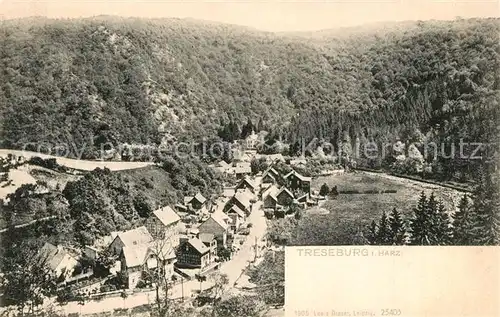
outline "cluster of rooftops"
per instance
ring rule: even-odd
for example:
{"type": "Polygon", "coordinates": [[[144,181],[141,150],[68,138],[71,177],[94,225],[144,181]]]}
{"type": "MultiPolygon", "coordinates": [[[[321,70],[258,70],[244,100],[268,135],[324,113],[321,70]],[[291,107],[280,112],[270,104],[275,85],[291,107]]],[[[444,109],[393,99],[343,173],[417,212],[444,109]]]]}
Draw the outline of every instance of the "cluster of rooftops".
{"type": "MultiPolygon", "coordinates": [[[[280,197],[287,196],[296,201],[303,197],[310,197],[310,186],[311,178],[304,176],[294,170],[281,177],[286,181],[286,185],[278,186],[279,172],[272,166],[257,177],[246,175],[240,178],[236,186],[224,189],[222,195],[215,199],[208,199],[200,193],[185,198],[182,204],[177,204],[172,207],[166,206],[156,209],[144,225],[122,232],[113,232],[93,246],[87,246],[84,250],[84,256],[98,258],[98,253],[109,250],[119,258],[121,263],[120,270],[127,270],[139,267],[143,267],[150,258],[162,253],[162,259],[172,262],[195,261],[183,264],[202,265],[206,255],[210,263],[216,259],[217,249],[227,247],[227,235],[236,234],[252,211],[253,204],[258,198],[262,199],[265,208],[277,208],[281,205],[280,197]],[[183,222],[189,216],[194,217],[198,220],[196,224],[183,222]],[[182,255],[183,250],[189,250],[191,254],[187,257],[182,255]],[[301,197],[297,197],[297,192],[303,193],[301,197]],[[183,249],[182,245],[189,245],[183,249]],[[168,239],[168,243],[163,242],[168,239]]],[[[46,243],[41,251],[49,268],[57,273],[68,272],[70,267],[76,264],[76,255],[59,246],[46,243]]],[[[239,166],[247,174],[249,166],[239,166]]]]}

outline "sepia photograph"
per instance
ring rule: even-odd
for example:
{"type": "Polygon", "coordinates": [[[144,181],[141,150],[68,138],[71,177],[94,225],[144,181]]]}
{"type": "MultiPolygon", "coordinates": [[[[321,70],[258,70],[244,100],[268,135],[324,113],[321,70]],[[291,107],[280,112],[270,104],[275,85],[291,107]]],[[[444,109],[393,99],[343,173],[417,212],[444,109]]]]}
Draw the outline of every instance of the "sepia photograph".
{"type": "Polygon", "coordinates": [[[254,317],[315,316],[500,317],[500,176],[500,2],[496,1],[380,0],[268,1],[0,0],[0,317],[254,317]]]}

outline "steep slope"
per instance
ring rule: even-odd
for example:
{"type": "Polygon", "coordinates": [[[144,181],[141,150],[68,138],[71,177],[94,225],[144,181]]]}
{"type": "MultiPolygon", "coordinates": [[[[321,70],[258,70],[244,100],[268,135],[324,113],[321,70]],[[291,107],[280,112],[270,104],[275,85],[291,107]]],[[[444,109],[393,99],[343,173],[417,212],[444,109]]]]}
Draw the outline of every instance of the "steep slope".
{"type": "Polygon", "coordinates": [[[159,143],[162,139],[177,138],[189,140],[215,136],[220,128],[231,120],[241,125],[249,118],[273,130],[271,135],[280,135],[292,142],[301,137],[318,137],[334,141],[345,139],[375,140],[410,139],[412,135],[421,134],[434,141],[466,139],[470,142],[488,142],[497,134],[499,73],[500,69],[498,35],[500,29],[498,19],[477,19],[446,22],[407,22],[373,30],[325,31],[312,36],[266,33],[246,28],[198,21],[171,19],[149,20],[99,17],[80,20],[24,20],[3,22],[0,36],[2,75],[0,99],[2,118],[1,138],[5,147],[19,148],[30,142],[64,143],[79,149],[85,147],[85,155],[91,158],[104,143],[159,143]]]}

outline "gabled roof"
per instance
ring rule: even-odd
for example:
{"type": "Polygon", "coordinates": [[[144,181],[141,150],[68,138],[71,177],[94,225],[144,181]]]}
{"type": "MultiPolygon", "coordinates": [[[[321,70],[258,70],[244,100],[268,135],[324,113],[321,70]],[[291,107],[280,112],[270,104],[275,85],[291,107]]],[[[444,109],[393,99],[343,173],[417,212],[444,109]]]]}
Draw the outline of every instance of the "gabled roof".
{"type": "Polygon", "coordinates": [[[264,176],[264,173],[262,177],[263,181],[266,177],[270,177],[273,181],[276,181],[276,177],[274,176],[272,175],[274,174],[268,173],[266,174],[264,176]]]}
{"type": "Polygon", "coordinates": [[[218,224],[225,230],[228,228],[227,220],[229,219],[228,216],[221,212],[215,212],[211,214],[210,213],[210,218],[206,220],[209,221],[209,219],[212,219],[218,224]]]}
{"type": "Polygon", "coordinates": [[[272,154],[267,156],[269,160],[273,161],[277,161],[278,160],[283,161],[284,159],[283,155],[281,154],[272,154]]]}
{"type": "Polygon", "coordinates": [[[275,196],[276,197],[278,197],[281,193],[286,192],[290,197],[294,198],[294,196],[292,192],[285,187],[283,186],[275,196]]]}
{"type": "Polygon", "coordinates": [[[51,270],[55,271],[67,255],[70,256],[68,252],[64,250],[64,248],[60,246],[55,246],[49,243],[45,243],[43,247],[39,250],[39,258],[41,263],[45,264],[51,270]]]}
{"type": "Polygon", "coordinates": [[[308,199],[308,194],[303,194],[302,196],[298,197],[297,196],[297,201],[302,201],[300,200],[307,201],[308,199]]]}
{"type": "Polygon", "coordinates": [[[235,192],[236,192],[235,188],[224,188],[223,191],[222,196],[230,198],[230,197],[234,196],[235,192]]]}
{"type": "Polygon", "coordinates": [[[143,246],[141,247],[136,246],[132,247],[124,247],[122,250],[123,256],[125,259],[126,267],[130,268],[133,267],[139,266],[143,264],[144,264],[146,256],[148,250],[147,247],[143,246]]]}
{"type": "Polygon", "coordinates": [[[139,245],[143,245],[153,241],[153,238],[145,226],[142,226],[137,228],[123,232],[124,233],[119,233],[117,237],[118,238],[122,241],[125,247],[133,247],[139,245]]]}
{"type": "Polygon", "coordinates": [[[252,199],[251,194],[245,191],[243,192],[238,192],[232,197],[237,200],[242,204],[246,208],[247,208],[251,205],[250,200],[252,199]]]}
{"type": "Polygon", "coordinates": [[[290,165],[296,165],[307,164],[307,163],[306,159],[294,159],[296,160],[291,160],[290,163],[290,165]]]}
{"type": "Polygon", "coordinates": [[[293,175],[297,177],[300,180],[305,182],[309,182],[311,181],[311,177],[307,177],[300,174],[294,170],[293,170],[284,176],[285,180],[286,179],[293,175]]]}
{"type": "Polygon", "coordinates": [[[184,210],[187,210],[187,206],[186,206],[183,204],[178,203],[178,204],[175,205],[175,209],[176,208],[184,210]]]}
{"type": "Polygon", "coordinates": [[[201,203],[202,204],[206,202],[204,201],[208,200],[200,193],[199,193],[195,195],[194,198],[195,199],[201,203]]]}
{"type": "Polygon", "coordinates": [[[184,197],[184,204],[186,205],[190,203],[190,201],[195,197],[191,196],[188,196],[184,197]]]}
{"type": "Polygon", "coordinates": [[[277,176],[278,174],[279,176],[279,172],[272,166],[270,167],[263,173],[263,177],[267,175],[267,174],[271,174],[271,175],[273,174],[277,176]]]}
{"type": "Polygon", "coordinates": [[[245,215],[245,214],[238,206],[234,205],[228,210],[228,214],[231,211],[233,211],[238,215],[241,217],[244,217],[245,215]]]}
{"type": "Polygon", "coordinates": [[[157,240],[158,241],[153,241],[147,244],[130,247],[125,247],[121,250],[126,263],[127,268],[139,266],[144,264],[149,256],[153,254],[165,260],[175,258],[175,251],[169,243],[164,243],[163,241],[157,240]]]}
{"type": "Polygon", "coordinates": [[[239,182],[237,186],[237,187],[241,185],[239,184],[245,183],[249,185],[249,186],[253,188],[251,189],[255,189],[257,188],[257,184],[251,179],[247,176],[239,182]]]}
{"type": "Polygon", "coordinates": [[[249,162],[240,162],[242,163],[237,163],[235,169],[234,169],[236,174],[240,174],[251,173],[251,163],[249,162]]]}
{"type": "Polygon", "coordinates": [[[271,185],[270,187],[263,192],[262,196],[264,199],[268,196],[270,195],[271,197],[276,198],[276,194],[278,193],[280,189],[276,186],[275,185],[271,185]]]}
{"type": "Polygon", "coordinates": [[[208,248],[207,248],[201,240],[197,238],[193,238],[187,241],[187,243],[191,245],[194,249],[202,255],[207,253],[211,250],[208,248]]]}
{"type": "Polygon", "coordinates": [[[224,168],[228,168],[232,166],[223,160],[222,160],[220,161],[215,165],[218,167],[224,168]]]}
{"type": "Polygon", "coordinates": [[[165,206],[164,208],[158,209],[153,212],[154,215],[163,225],[168,226],[180,221],[181,219],[170,206],[165,206]]]}

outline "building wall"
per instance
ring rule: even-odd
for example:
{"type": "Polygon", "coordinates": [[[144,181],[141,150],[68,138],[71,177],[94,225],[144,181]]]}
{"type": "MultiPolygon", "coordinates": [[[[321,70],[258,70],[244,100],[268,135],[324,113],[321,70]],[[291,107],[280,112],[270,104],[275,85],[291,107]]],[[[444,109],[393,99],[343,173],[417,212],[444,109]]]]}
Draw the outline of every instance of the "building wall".
{"type": "Polygon", "coordinates": [[[55,270],[56,277],[57,276],[62,276],[60,275],[64,273],[64,278],[66,279],[72,276],[72,274],[78,262],[78,261],[68,254],[66,254],[63,259],[55,270]]]}
{"type": "Polygon", "coordinates": [[[234,232],[238,229],[241,224],[240,222],[240,218],[237,214],[233,213],[229,213],[228,216],[231,218],[232,222],[231,228],[234,232]]]}
{"type": "Polygon", "coordinates": [[[191,202],[191,204],[192,208],[198,210],[202,208],[203,206],[203,204],[202,204],[195,199],[194,198],[191,202]]]}
{"type": "Polygon", "coordinates": [[[293,200],[293,197],[291,197],[284,191],[277,196],[277,203],[281,205],[285,205],[287,204],[287,200],[293,200]]]}
{"type": "Polygon", "coordinates": [[[135,289],[138,283],[142,277],[142,270],[134,270],[132,269],[127,271],[128,275],[128,288],[131,289],[135,289]]]}
{"type": "Polygon", "coordinates": [[[189,252],[181,251],[179,255],[178,256],[177,261],[178,265],[182,266],[191,267],[201,267],[201,258],[198,254],[189,252]]]}
{"type": "Polygon", "coordinates": [[[275,183],[275,180],[268,174],[262,178],[262,183],[268,184],[271,183],[275,183]]]}
{"type": "Polygon", "coordinates": [[[211,218],[208,219],[208,220],[201,224],[198,228],[200,233],[209,233],[214,234],[218,242],[219,247],[226,247],[227,233],[216,221],[211,218]]]}
{"type": "Polygon", "coordinates": [[[122,250],[124,246],[124,245],[120,238],[118,237],[114,239],[110,246],[110,248],[113,252],[114,254],[118,256],[120,255],[122,250]]]}
{"type": "Polygon", "coordinates": [[[263,208],[273,208],[273,210],[276,206],[276,202],[273,198],[268,195],[268,196],[265,197],[263,203],[263,208]]]}

